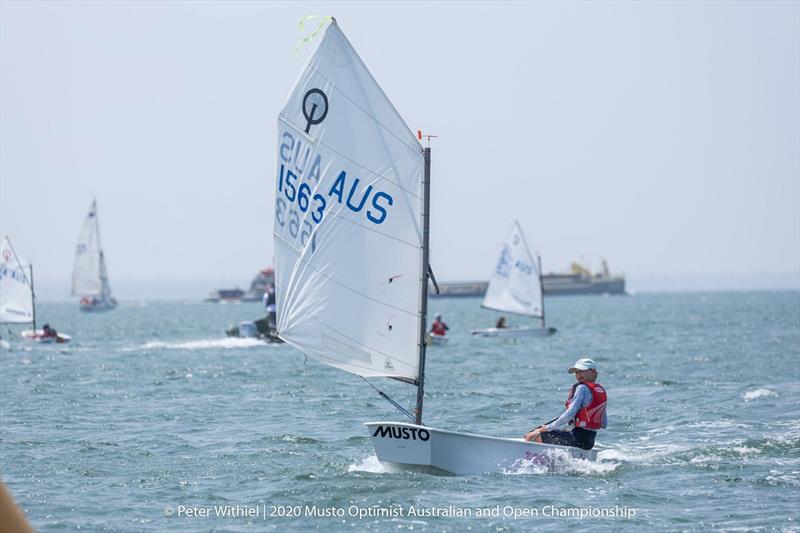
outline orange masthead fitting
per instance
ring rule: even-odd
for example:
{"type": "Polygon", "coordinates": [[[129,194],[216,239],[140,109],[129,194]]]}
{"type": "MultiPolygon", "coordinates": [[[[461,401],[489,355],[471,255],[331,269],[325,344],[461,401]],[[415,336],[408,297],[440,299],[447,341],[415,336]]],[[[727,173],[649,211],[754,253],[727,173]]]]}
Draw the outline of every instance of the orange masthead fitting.
{"type": "Polygon", "coordinates": [[[421,130],[418,130],[417,134],[418,138],[418,140],[421,140],[422,138],[422,134],[421,130]]]}

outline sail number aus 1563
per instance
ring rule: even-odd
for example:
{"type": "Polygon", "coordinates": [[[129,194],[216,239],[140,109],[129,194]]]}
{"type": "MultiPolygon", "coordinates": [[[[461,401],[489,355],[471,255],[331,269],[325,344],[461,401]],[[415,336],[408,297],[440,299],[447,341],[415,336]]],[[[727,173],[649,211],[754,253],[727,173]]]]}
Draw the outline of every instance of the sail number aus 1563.
{"type": "Polygon", "coordinates": [[[279,169],[278,182],[278,191],[283,193],[287,201],[296,203],[299,210],[303,213],[310,213],[312,221],[317,225],[322,222],[329,202],[343,203],[352,211],[357,213],[362,211],[371,196],[371,205],[367,208],[365,215],[368,220],[375,224],[382,224],[388,216],[387,208],[395,203],[393,197],[384,191],[375,191],[372,184],[359,191],[360,179],[356,177],[348,182],[347,172],[342,170],[332,184],[326,195],[314,193],[307,182],[301,182],[297,174],[281,164],[279,169]]]}

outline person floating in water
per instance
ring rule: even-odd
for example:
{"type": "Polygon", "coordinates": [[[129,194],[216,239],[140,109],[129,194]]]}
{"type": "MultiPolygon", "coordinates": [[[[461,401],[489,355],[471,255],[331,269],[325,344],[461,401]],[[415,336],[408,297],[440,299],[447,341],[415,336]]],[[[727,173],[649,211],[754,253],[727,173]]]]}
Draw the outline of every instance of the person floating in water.
{"type": "Polygon", "coordinates": [[[604,388],[596,382],[597,376],[597,365],[592,359],[579,359],[567,372],[575,374],[577,382],[571,387],[566,404],[567,410],[555,420],[532,430],[524,435],[524,440],[542,443],[577,447],[588,450],[593,448],[597,431],[607,427],[606,407],[607,403],[607,394],[604,388]],[[570,430],[561,430],[570,424],[574,427],[570,430]]]}
{"type": "Polygon", "coordinates": [[[443,322],[441,313],[436,313],[435,318],[430,331],[432,335],[444,336],[449,329],[446,323],[443,322]]]}
{"type": "Polygon", "coordinates": [[[497,321],[496,325],[496,329],[504,329],[507,327],[506,324],[506,318],[505,316],[501,316],[497,321]]]}

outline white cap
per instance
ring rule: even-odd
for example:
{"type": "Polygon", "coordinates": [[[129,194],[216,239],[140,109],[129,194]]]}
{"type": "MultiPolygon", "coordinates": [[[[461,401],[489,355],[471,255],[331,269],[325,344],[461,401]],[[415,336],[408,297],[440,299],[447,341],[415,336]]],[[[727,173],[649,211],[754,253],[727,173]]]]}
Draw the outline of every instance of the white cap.
{"type": "Polygon", "coordinates": [[[583,371],[591,369],[596,370],[596,363],[591,359],[586,358],[582,358],[577,361],[572,367],[568,369],[568,373],[574,373],[578,371],[583,371]]]}

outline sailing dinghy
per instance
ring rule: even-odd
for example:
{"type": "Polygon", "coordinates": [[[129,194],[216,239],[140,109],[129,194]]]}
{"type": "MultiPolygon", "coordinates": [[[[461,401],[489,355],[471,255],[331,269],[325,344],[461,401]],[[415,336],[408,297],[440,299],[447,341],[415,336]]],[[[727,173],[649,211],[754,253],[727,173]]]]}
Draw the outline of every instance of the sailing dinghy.
{"type": "Polygon", "coordinates": [[[545,326],[545,316],[541,262],[541,258],[538,254],[535,259],[528,245],[521,227],[516,219],[502,246],[499,258],[482,303],[482,307],[502,312],[522,315],[540,320],[540,327],[531,327],[527,326],[478,329],[472,330],[472,334],[487,337],[549,336],[556,332],[555,328],[545,326]]]}
{"type": "Polygon", "coordinates": [[[449,337],[444,336],[446,335],[441,335],[430,333],[427,340],[428,345],[447,345],[449,341],[449,337]]]}
{"type": "Polygon", "coordinates": [[[594,460],[596,452],[529,442],[519,438],[498,438],[431,428],[422,423],[425,376],[429,235],[430,147],[424,148],[395,109],[333,19],[279,114],[275,196],[274,241],[276,266],[277,334],[289,345],[312,358],[365,378],[389,377],[417,386],[415,407],[409,412],[385,394],[380,393],[414,422],[383,421],[366,423],[378,460],[401,467],[464,474],[496,471],[520,461],[553,462],[560,455],[594,460]]]}
{"type": "Polygon", "coordinates": [[[44,331],[36,329],[35,297],[33,287],[33,268],[30,263],[20,258],[16,253],[8,237],[5,237],[0,246],[0,323],[7,324],[32,324],[33,329],[21,331],[21,337],[43,343],[66,343],[72,339],[69,335],[58,333],[54,336],[45,336],[44,331]]]}
{"type": "Polygon", "coordinates": [[[117,301],[112,296],[103,252],[100,240],[100,235],[96,199],[92,203],[80,231],[75,253],[71,292],[73,296],[80,296],[80,311],[92,312],[113,310],[117,305],[117,301]]]}

